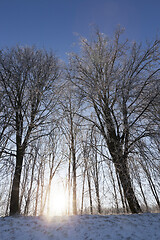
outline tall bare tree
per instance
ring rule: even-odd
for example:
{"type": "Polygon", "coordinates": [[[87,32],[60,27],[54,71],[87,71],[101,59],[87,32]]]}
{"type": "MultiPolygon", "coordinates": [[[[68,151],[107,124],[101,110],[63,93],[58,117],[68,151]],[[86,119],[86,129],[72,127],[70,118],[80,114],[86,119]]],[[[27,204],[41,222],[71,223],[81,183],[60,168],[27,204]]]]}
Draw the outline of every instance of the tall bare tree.
{"type": "Polygon", "coordinates": [[[20,181],[24,156],[28,144],[35,139],[45,134],[44,132],[46,119],[50,116],[55,104],[55,97],[54,90],[55,82],[59,77],[60,73],[58,59],[51,53],[47,53],[46,51],[38,50],[33,47],[20,47],[18,46],[14,48],[2,50],[0,56],[0,75],[1,87],[8,104],[8,111],[12,111],[12,116],[10,121],[10,125],[15,134],[9,140],[14,144],[15,164],[15,170],[12,188],[10,206],[10,215],[20,213],[19,204],[19,197],[20,181]]]}
{"type": "Polygon", "coordinates": [[[136,213],[141,212],[141,208],[135,194],[130,175],[128,164],[128,156],[133,153],[134,146],[140,139],[144,139],[150,134],[154,135],[155,133],[150,116],[152,105],[158,95],[158,84],[160,73],[159,61],[160,59],[160,40],[155,40],[152,44],[147,44],[143,48],[141,44],[134,43],[128,43],[128,41],[121,41],[120,38],[122,31],[119,27],[112,40],[97,30],[96,38],[90,41],[81,37],[81,55],[71,54],[70,61],[70,67],[72,74],[72,80],[79,89],[80,95],[86,100],[86,104],[91,109],[83,117],[92,122],[99,130],[104,139],[122,186],[123,187],[124,195],[127,200],[132,213],[136,213]],[[97,117],[96,122],[89,115],[93,110],[97,117]]]}
{"type": "MultiPolygon", "coordinates": [[[[69,81],[67,81],[65,87],[62,91],[63,97],[61,97],[60,102],[61,109],[60,110],[60,115],[62,118],[62,122],[61,127],[67,143],[69,150],[69,156],[68,177],[68,183],[69,197],[70,195],[71,187],[70,183],[72,180],[72,204],[73,214],[77,215],[77,170],[78,166],[77,151],[78,134],[80,130],[80,125],[81,121],[80,117],[75,113],[77,113],[81,111],[81,100],[78,99],[76,93],[74,85],[69,81]],[[71,176],[72,174],[72,178],[71,180],[71,176]]],[[[65,72],[65,76],[67,80],[71,78],[69,70],[65,72]]]]}

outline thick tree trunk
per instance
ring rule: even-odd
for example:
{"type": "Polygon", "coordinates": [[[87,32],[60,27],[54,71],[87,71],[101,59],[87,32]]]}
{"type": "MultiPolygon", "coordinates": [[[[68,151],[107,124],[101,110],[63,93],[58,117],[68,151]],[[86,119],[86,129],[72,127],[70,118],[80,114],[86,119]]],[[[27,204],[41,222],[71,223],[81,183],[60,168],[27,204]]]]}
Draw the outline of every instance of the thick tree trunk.
{"type": "Polygon", "coordinates": [[[127,199],[130,209],[132,213],[138,213],[142,212],[142,211],[139,204],[134,192],[131,182],[131,181],[127,164],[127,160],[123,157],[119,158],[118,158],[114,161],[115,167],[115,168],[119,176],[120,181],[123,188],[125,198],[127,199]]]}
{"type": "Polygon", "coordinates": [[[16,160],[16,164],[14,176],[12,188],[11,194],[10,209],[10,215],[19,214],[20,214],[19,199],[20,182],[21,173],[22,169],[23,157],[21,154],[18,154],[16,160]]]}
{"type": "Polygon", "coordinates": [[[142,212],[141,208],[135,195],[133,187],[131,182],[129,170],[127,162],[128,152],[128,134],[129,134],[126,129],[126,137],[124,146],[123,147],[119,139],[120,138],[116,136],[116,134],[113,123],[110,126],[109,136],[110,137],[106,138],[109,151],[112,157],[112,160],[114,164],[117,175],[118,174],[121,185],[123,189],[125,199],[127,200],[129,207],[132,213],[138,213],[142,212]]]}
{"type": "Polygon", "coordinates": [[[23,126],[23,119],[21,111],[18,109],[21,109],[21,103],[19,100],[18,103],[16,111],[16,150],[16,163],[14,176],[13,181],[12,189],[11,193],[10,208],[10,215],[19,214],[20,214],[19,194],[20,192],[20,181],[22,169],[23,159],[24,154],[24,150],[22,146],[22,142],[23,126]]]}

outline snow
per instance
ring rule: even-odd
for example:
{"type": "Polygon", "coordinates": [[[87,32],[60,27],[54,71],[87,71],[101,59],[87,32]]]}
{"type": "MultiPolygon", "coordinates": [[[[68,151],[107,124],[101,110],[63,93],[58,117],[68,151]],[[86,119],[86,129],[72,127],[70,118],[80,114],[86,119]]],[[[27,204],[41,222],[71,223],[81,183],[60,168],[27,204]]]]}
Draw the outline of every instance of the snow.
{"type": "Polygon", "coordinates": [[[0,217],[0,240],[109,240],[120,240],[124,239],[129,240],[160,240],[160,213],[146,213],[144,214],[122,215],[91,215],[54,217],[51,219],[47,219],[44,217],[25,217],[21,216],[17,217],[0,217]]]}

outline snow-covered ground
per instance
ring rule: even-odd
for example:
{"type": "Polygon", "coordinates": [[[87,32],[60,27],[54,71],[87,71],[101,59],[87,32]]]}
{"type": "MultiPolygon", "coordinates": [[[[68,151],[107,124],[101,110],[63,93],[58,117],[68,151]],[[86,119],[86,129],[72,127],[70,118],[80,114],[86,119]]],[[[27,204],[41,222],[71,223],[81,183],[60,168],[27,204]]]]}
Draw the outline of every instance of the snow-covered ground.
{"type": "Polygon", "coordinates": [[[86,240],[106,240],[110,239],[119,240],[123,239],[130,240],[160,240],[160,213],[154,214],[148,213],[146,214],[124,215],[109,215],[105,216],[99,215],[87,215],[79,216],[59,217],[55,217],[48,220],[43,217],[0,217],[0,240],[86,240]]]}

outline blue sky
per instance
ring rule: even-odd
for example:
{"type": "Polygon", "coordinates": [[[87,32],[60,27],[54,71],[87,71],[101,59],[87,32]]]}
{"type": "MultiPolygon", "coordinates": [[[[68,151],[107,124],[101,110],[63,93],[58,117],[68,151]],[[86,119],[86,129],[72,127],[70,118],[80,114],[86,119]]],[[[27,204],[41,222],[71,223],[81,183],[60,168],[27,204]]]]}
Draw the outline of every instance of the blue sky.
{"type": "Polygon", "coordinates": [[[101,31],[109,35],[112,35],[117,25],[119,24],[126,29],[125,36],[132,40],[143,41],[147,39],[152,40],[158,33],[160,37],[160,0],[0,0],[0,48],[13,46],[17,44],[26,45],[35,45],[38,47],[49,49],[53,49],[60,57],[65,58],[65,53],[74,50],[73,43],[79,40],[75,33],[88,37],[91,30],[91,26],[97,25],[101,31]]]}

